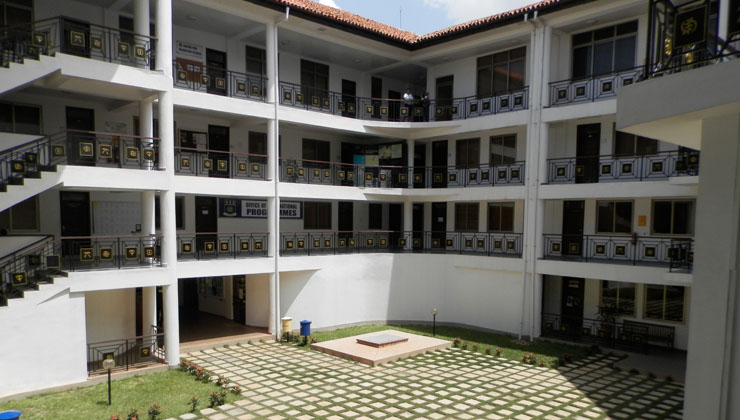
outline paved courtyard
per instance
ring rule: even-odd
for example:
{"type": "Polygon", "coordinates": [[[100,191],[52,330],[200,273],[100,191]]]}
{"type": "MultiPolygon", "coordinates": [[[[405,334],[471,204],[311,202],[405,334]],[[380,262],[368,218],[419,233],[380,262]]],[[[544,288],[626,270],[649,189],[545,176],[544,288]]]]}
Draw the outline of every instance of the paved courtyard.
{"type": "Polygon", "coordinates": [[[359,419],[365,420],[420,419],[682,419],[683,387],[677,383],[651,379],[611,369],[611,365],[618,357],[598,355],[557,369],[540,368],[459,349],[448,349],[416,356],[376,367],[370,367],[317,352],[274,343],[260,343],[194,352],[186,355],[188,359],[219,375],[223,375],[243,388],[244,399],[215,409],[204,409],[195,414],[182,415],[180,419],[238,420],[251,419],[328,419],[332,420],[359,419]]]}

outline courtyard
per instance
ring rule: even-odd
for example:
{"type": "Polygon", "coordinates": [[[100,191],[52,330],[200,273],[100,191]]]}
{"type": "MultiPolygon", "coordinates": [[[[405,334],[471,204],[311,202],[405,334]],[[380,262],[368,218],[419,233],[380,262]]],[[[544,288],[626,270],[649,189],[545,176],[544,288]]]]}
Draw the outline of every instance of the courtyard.
{"type": "Polygon", "coordinates": [[[558,368],[535,367],[514,361],[456,348],[435,351],[378,366],[371,367],[317,352],[272,342],[265,342],[217,348],[189,353],[183,356],[217,375],[222,375],[243,389],[244,399],[213,409],[204,409],[194,414],[181,415],[180,419],[238,420],[257,419],[329,419],[333,420],[354,419],[372,420],[415,419],[682,419],[683,386],[670,380],[656,379],[615,369],[619,356],[596,354],[558,368]]]}

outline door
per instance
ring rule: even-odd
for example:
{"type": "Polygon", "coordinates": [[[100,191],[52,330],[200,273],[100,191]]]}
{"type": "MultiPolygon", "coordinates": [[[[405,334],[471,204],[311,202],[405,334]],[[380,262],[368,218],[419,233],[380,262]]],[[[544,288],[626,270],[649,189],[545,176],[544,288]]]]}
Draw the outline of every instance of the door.
{"type": "Polygon", "coordinates": [[[439,141],[432,142],[432,188],[446,188],[447,184],[446,180],[447,178],[448,150],[448,140],[443,140],[439,141]]]}
{"type": "Polygon", "coordinates": [[[561,320],[560,329],[561,333],[571,336],[580,336],[583,324],[584,290],[584,284],[585,282],[583,278],[563,277],[562,282],[561,320]]]}
{"type": "Polygon", "coordinates": [[[206,73],[209,77],[207,88],[207,92],[209,93],[221,95],[226,95],[227,89],[227,79],[226,75],[227,63],[227,53],[210,49],[206,49],[206,73]]]}
{"type": "Polygon", "coordinates": [[[417,250],[423,250],[424,220],[424,203],[414,203],[412,211],[413,211],[412,220],[412,249],[417,250]]]}
{"type": "Polygon", "coordinates": [[[450,120],[452,117],[451,109],[452,105],[453,93],[454,77],[451,75],[436,79],[436,105],[434,110],[435,120],[439,121],[444,120],[450,120]]]}
{"type": "Polygon", "coordinates": [[[62,22],[63,28],[62,52],[68,54],[84,57],[90,57],[90,27],[89,23],[68,18],[64,18],[62,22]]]}
{"type": "Polygon", "coordinates": [[[246,276],[242,275],[237,276],[233,276],[233,294],[232,292],[233,298],[232,300],[233,304],[233,320],[240,324],[246,324],[246,276]]]}
{"type": "MultiPolygon", "coordinates": [[[[96,147],[94,134],[90,133],[95,130],[94,117],[94,110],[86,108],[66,107],[66,128],[69,130],[75,130],[67,133],[67,146],[69,163],[76,165],[95,166],[95,161],[96,147]]],[[[119,145],[113,144],[114,148],[113,155],[113,159],[118,159],[119,154],[118,151],[119,145]]]]}
{"type": "Polygon", "coordinates": [[[431,235],[432,241],[431,245],[432,249],[439,248],[444,248],[444,243],[446,235],[447,224],[446,220],[447,212],[447,202],[434,202],[432,205],[432,220],[431,227],[432,231],[431,235]]]}
{"type": "Polygon", "coordinates": [[[414,155],[413,184],[414,188],[424,188],[426,185],[425,181],[426,181],[425,167],[426,163],[426,144],[422,143],[417,143],[414,147],[414,155]]]}
{"type": "Polygon", "coordinates": [[[563,201],[563,211],[562,234],[563,244],[562,255],[582,257],[583,247],[584,208],[584,201],[563,201]]]}
{"type": "Polygon", "coordinates": [[[349,238],[352,236],[352,232],[354,228],[353,223],[353,202],[347,202],[340,201],[338,204],[338,232],[339,230],[338,237],[341,238],[349,238]]]}
{"type": "Polygon", "coordinates": [[[396,91],[388,90],[388,100],[389,98],[388,105],[389,113],[388,117],[390,121],[400,121],[400,116],[401,98],[402,96],[400,92],[396,91]]]}
{"type": "MultiPolygon", "coordinates": [[[[60,208],[61,234],[62,238],[67,237],[88,237],[91,235],[89,192],[84,192],[60,191],[60,208]]],[[[90,247],[90,239],[86,238],[79,238],[75,239],[62,239],[62,252],[63,256],[79,259],[80,248],[86,247],[90,247]]]]}
{"type": "Polygon", "coordinates": [[[211,254],[215,254],[217,250],[217,237],[216,233],[218,229],[217,224],[217,198],[206,196],[195,196],[195,213],[196,235],[196,249],[202,255],[207,256],[211,254]]]}
{"type": "MultiPolygon", "coordinates": [[[[195,321],[198,317],[199,307],[198,284],[200,279],[196,278],[189,278],[181,281],[183,300],[182,299],[183,305],[179,307],[180,320],[195,321]]],[[[180,328],[187,328],[188,324],[180,323],[180,328]]],[[[164,326],[166,332],[167,325],[164,326]]]]}
{"type": "Polygon", "coordinates": [[[357,108],[358,107],[356,95],[356,84],[354,81],[342,79],[342,101],[344,105],[344,108],[341,112],[343,116],[350,117],[355,117],[357,108]]]}
{"type": "Polygon", "coordinates": [[[576,172],[575,183],[593,183],[598,182],[599,175],[600,127],[599,123],[593,124],[585,124],[577,126],[576,172]]]}
{"type": "Polygon", "coordinates": [[[382,105],[382,78],[372,77],[371,80],[371,101],[373,109],[373,118],[381,118],[380,109],[382,105]]]}
{"type": "Polygon", "coordinates": [[[208,156],[212,163],[212,168],[208,175],[211,177],[217,177],[228,178],[230,175],[230,163],[229,159],[230,141],[229,139],[230,133],[229,127],[213,125],[208,125],[208,146],[209,152],[208,156]],[[218,151],[223,151],[227,153],[218,153],[218,151]]]}
{"type": "Polygon", "coordinates": [[[403,234],[403,204],[394,203],[388,205],[388,230],[390,230],[390,243],[393,248],[398,249],[400,245],[400,239],[403,234]]]}

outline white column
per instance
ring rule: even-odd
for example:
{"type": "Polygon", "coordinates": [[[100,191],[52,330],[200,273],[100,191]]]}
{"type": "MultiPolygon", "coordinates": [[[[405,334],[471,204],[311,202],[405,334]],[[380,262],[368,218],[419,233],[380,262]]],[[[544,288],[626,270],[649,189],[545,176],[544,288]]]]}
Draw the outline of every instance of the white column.
{"type": "Polygon", "coordinates": [[[487,221],[488,211],[488,202],[482,200],[479,204],[478,232],[482,233],[487,232],[488,227],[487,225],[488,219],[487,221]]]}
{"type": "Polygon", "coordinates": [[[413,202],[409,200],[403,203],[403,231],[402,236],[406,241],[404,249],[408,250],[412,249],[412,245],[413,217],[413,202]]]}
{"type": "Polygon", "coordinates": [[[172,7],[171,0],[157,0],[156,19],[157,42],[156,45],[156,69],[163,71],[165,76],[172,77],[172,7]]]}
{"type": "Polygon", "coordinates": [[[407,178],[409,188],[413,187],[414,170],[414,166],[415,142],[413,139],[407,139],[407,154],[408,180],[407,178]]]}
{"type": "Polygon", "coordinates": [[[156,313],[156,286],[142,287],[142,307],[143,305],[142,314],[143,334],[153,334],[153,330],[152,326],[157,324],[156,313]]]}
{"type": "Polygon", "coordinates": [[[134,0],[134,33],[142,35],[149,36],[150,24],[149,4],[149,0],[134,0]]]}

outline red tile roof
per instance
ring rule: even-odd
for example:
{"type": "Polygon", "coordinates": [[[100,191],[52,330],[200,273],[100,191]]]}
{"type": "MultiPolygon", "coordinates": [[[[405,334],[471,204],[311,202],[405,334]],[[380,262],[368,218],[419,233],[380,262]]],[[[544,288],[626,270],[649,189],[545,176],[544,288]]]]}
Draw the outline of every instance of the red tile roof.
{"type": "Polygon", "coordinates": [[[465,32],[478,29],[511,18],[538,10],[552,5],[569,3],[569,0],[543,0],[520,8],[458,24],[422,36],[348,12],[323,5],[311,0],[261,0],[265,2],[283,6],[287,6],[295,10],[357,29],[384,38],[404,44],[408,47],[422,46],[424,43],[438,40],[465,32]]]}

